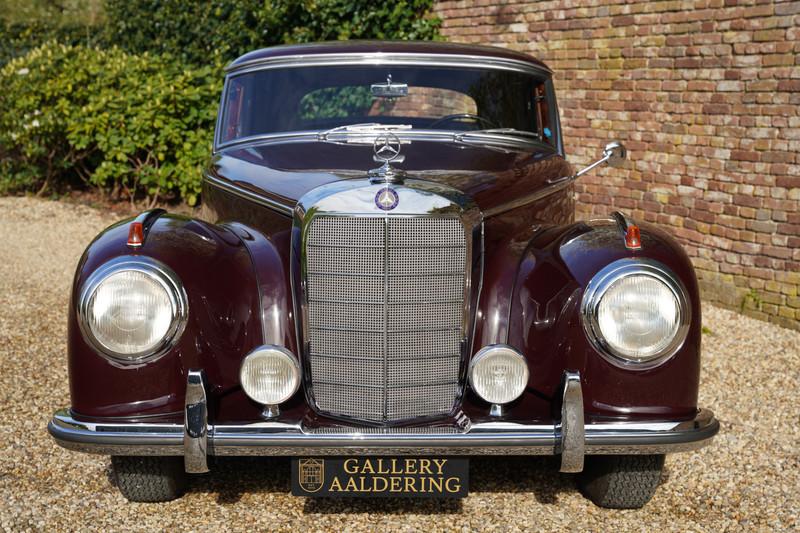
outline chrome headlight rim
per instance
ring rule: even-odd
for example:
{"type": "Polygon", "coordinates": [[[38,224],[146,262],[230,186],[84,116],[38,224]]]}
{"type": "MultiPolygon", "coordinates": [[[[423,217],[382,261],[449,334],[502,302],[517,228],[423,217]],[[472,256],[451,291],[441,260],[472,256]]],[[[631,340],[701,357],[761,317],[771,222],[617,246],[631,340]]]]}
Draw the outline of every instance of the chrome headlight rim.
{"type": "Polygon", "coordinates": [[[302,370],[298,359],[293,352],[283,346],[273,345],[261,345],[249,352],[242,359],[238,372],[239,382],[242,390],[249,399],[263,406],[277,406],[291,399],[299,390],[302,379],[302,370]],[[242,375],[245,369],[245,366],[249,358],[265,351],[273,351],[278,352],[289,359],[292,363],[294,378],[294,385],[289,393],[281,400],[271,403],[266,403],[252,396],[248,391],[243,384],[243,379],[242,375]]]}
{"type": "Polygon", "coordinates": [[[177,344],[188,322],[188,299],[183,285],[174,271],[161,262],[146,256],[125,256],[110,260],[99,267],[86,280],[80,292],[77,305],[78,323],[83,338],[97,353],[116,365],[127,367],[136,366],[154,361],[162,357],[177,344]],[[124,271],[132,271],[144,274],[164,288],[171,305],[171,325],[161,340],[155,347],[135,353],[122,353],[111,350],[96,338],[89,325],[90,303],[93,295],[102,283],[111,276],[124,271]]]}
{"type": "Polygon", "coordinates": [[[519,399],[524,393],[527,387],[527,384],[530,378],[530,370],[525,356],[511,346],[506,344],[492,344],[483,347],[473,356],[470,362],[467,375],[470,387],[481,400],[498,405],[507,405],[519,399]],[[473,379],[474,369],[480,361],[490,356],[498,350],[504,350],[512,353],[522,362],[522,366],[524,370],[524,380],[525,385],[520,392],[513,399],[500,403],[488,400],[480,393],[476,387],[473,379]]]}
{"type": "Polygon", "coordinates": [[[581,303],[581,320],[585,334],[591,345],[605,360],[618,367],[631,370],[645,370],[654,368],[667,362],[684,346],[690,328],[692,312],[686,288],[679,278],[666,266],[654,260],[625,258],[613,262],[602,269],[592,278],[585,289],[581,303]],[[644,360],[634,360],[618,351],[605,340],[598,322],[598,309],[603,296],[616,282],[634,275],[650,277],[664,284],[676,299],[679,313],[678,326],[672,340],[654,356],[644,360]]]}

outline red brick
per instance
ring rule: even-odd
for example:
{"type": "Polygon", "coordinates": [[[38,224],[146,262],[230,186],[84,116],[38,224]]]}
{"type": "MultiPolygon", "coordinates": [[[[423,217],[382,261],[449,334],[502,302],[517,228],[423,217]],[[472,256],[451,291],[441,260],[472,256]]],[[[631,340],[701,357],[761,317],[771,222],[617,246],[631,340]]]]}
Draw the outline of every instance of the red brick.
{"type": "Polygon", "coordinates": [[[728,115],[731,111],[731,106],[727,104],[705,104],[702,109],[704,114],[723,114],[728,115]]]}
{"type": "Polygon", "coordinates": [[[747,161],[757,161],[760,159],[760,155],[755,152],[749,151],[733,150],[730,157],[732,160],[747,161]]]}
{"type": "Polygon", "coordinates": [[[800,92],[800,80],[782,80],[777,83],[777,91],[796,92],[800,92]]]}
{"type": "Polygon", "coordinates": [[[800,235],[800,224],[791,224],[788,223],[784,224],[778,224],[777,232],[782,234],[793,235],[800,235]]]}
{"type": "Polygon", "coordinates": [[[778,176],[776,179],[776,186],[786,189],[796,188],[800,188],[800,176],[778,176]]]}

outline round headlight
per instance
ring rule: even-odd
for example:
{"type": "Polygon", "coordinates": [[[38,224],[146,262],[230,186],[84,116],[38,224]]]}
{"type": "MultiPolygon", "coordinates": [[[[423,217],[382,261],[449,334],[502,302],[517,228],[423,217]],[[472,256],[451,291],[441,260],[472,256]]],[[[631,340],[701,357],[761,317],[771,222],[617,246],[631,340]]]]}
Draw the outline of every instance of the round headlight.
{"type": "Polygon", "coordinates": [[[587,287],[583,297],[582,310],[584,328],[589,338],[597,349],[614,363],[645,368],[661,363],[678,350],[685,340],[688,330],[690,311],[685,289],[677,278],[665,266],[649,261],[625,259],[611,264],[596,275],[587,287]]]}
{"type": "Polygon", "coordinates": [[[124,363],[137,362],[163,354],[179,336],[185,324],[187,309],[186,297],[174,273],[163,265],[147,258],[123,258],[105,264],[90,277],[82,290],[79,302],[79,310],[81,329],[86,339],[101,353],[124,363]]]}
{"type": "Polygon", "coordinates": [[[519,397],[524,391],[528,381],[529,373],[525,358],[511,347],[502,345],[494,345],[483,348],[476,354],[471,363],[469,373],[470,384],[477,394],[484,400],[490,403],[500,405],[508,403],[519,397]]]}
{"type": "Polygon", "coordinates": [[[297,359],[286,349],[276,346],[261,346],[246,356],[240,370],[240,381],[243,389],[247,396],[259,403],[266,405],[277,405],[289,399],[299,389],[300,379],[300,369],[297,359]]]}

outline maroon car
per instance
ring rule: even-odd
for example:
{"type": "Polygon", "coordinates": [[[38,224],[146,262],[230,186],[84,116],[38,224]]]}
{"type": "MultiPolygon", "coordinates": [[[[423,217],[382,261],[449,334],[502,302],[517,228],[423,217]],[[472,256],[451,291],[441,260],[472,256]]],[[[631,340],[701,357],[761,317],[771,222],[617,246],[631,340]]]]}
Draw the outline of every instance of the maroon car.
{"type": "Polygon", "coordinates": [[[470,455],[558,455],[562,472],[580,472],[579,486],[598,506],[639,508],[650,499],[659,481],[665,453],[697,449],[720,429],[711,411],[698,408],[701,320],[697,282],[688,256],[668,233],[615,211],[602,219],[575,222],[573,182],[599,163],[620,164],[626,152],[620,143],[608,143],[599,161],[576,173],[566,161],[551,70],[531,57],[504,49],[437,43],[357,42],[278,47],[248,53],[228,66],[211,160],[204,175],[203,216],[194,219],[153,210],[111,226],[95,239],[80,260],[73,287],[67,339],[72,406],[55,413],[49,432],[66,449],[111,455],[117,485],[130,501],[163,501],[180,495],[187,473],[208,472],[209,456],[292,456],[293,493],[310,496],[464,496],[470,455]]]}

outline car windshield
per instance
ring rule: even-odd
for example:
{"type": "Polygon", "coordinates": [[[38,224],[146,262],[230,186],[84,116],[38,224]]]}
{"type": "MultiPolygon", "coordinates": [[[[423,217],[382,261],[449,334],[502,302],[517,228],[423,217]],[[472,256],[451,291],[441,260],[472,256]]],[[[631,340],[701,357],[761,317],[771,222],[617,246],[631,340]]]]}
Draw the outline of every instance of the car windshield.
{"type": "Polygon", "coordinates": [[[528,73],[485,68],[379,65],[274,68],[261,70],[230,76],[227,85],[218,142],[224,144],[250,137],[289,132],[323,131],[355,124],[401,125],[410,130],[438,130],[464,132],[486,130],[495,135],[510,135],[552,143],[553,137],[548,101],[547,78],[528,73]]]}

